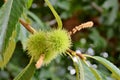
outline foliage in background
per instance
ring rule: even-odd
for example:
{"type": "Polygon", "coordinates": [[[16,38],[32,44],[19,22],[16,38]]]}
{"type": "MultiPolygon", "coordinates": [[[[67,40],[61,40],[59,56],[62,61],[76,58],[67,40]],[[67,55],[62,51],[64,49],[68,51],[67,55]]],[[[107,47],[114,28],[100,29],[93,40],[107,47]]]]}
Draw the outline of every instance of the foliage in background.
{"type": "MultiPolygon", "coordinates": [[[[84,22],[90,20],[94,21],[95,25],[92,29],[83,30],[75,35],[71,36],[73,37],[73,46],[72,48],[77,51],[82,51],[80,52],[84,53],[91,55],[94,55],[101,56],[108,59],[114,63],[117,67],[120,67],[120,35],[119,37],[120,31],[120,27],[119,22],[120,24],[120,19],[119,0],[108,0],[101,1],[97,0],[92,0],[94,1],[88,0],[50,0],[62,19],[63,21],[64,28],[68,29],[66,30],[71,30],[74,26],[78,25],[82,22],[84,22]]],[[[17,34],[16,35],[18,36],[15,41],[17,42],[15,50],[13,56],[8,64],[5,69],[0,71],[0,80],[5,80],[12,79],[28,64],[29,58],[30,57],[27,57],[25,49],[26,45],[25,45],[27,37],[29,36],[29,32],[23,27],[19,23],[15,26],[17,26],[16,30],[17,34]]],[[[75,76],[76,74],[75,69],[71,60],[70,57],[65,56],[59,56],[50,64],[41,68],[40,70],[37,70],[32,79],[35,80],[75,80],[75,76]]],[[[21,17],[23,17],[37,30],[41,29],[42,30],[48,30],[50,29],[49,25],[53,26],[53,28],[56,24],[54,17],[48,7],[45,5],[43,0],[34,0],[33,4],[31,0],[30,0],[26,6],[30,7],[30,11],[25,10],[25,14],[21,17]],[[32,4],[31,8],[30,6],[31,2],[32,4]]],[[[89,66],[93,67],[95,67],[90,70],[86,68],[86,64],[85,66],[80,60],[80,62],[85,69],[84,73],[88,72],[85,75],[86,76],[90,79],[97,76],[100,80],[101,80],[100,76],[101,77],[105,80],[111,80],[113,76],[114,77],[117,77],[113,73],[111,78],[111,72],[110,72],[102,65],[95,61],[90,59],[91,60],[88,59],[89,66]],[[97,73],[101,74],[101,76],[96,75],[96,76],[95,76],[91,74],[90,76],[91,71],[96,74],[97,73]],[[98,71],[94,70],[96,67],[98,71]]],[[[15,12],[17,12],[16,10],[20,10],[18,4],[14,4],[18,6],[14,8],[15,12]]],[[[13,11],[12,10],[7,8],[6,11],[11,11],[12,12],[6,13],[7,14],[11,13],[11,14],[15,14],[17,13],[12,13],[13,11]]],[[[1,31],[2,29],[0,25],[0,42],[3,41],[1,37],[1,31]]],[[[0,16],[4,17],[3,14],[6,15],[1,11],[2,7],[0,10],[0,16]]],[[[3,24],[1,20],[7,18],[1,18],[0,23],[1,26],[3,24]]],[[[0,1],[0,6],[2,6],[4,2],[0,1]]],[[[14,2],[15,0],[8,0],[9,1],[14,2]]],[[[11,34],[13,30],[9,30],[11,34]]],[[[17,0],[16,1],[23,1],[21,0],[17,0]]],[[[15,23],[12,23],[10,26],[14,24],[15,23]]],[[[12,19],[11,22],[14,22],[12,19]]],[[[80,76],[84,76],[84,75],[80,75],[80,76]]],[[[19,17],[21,16],[20,14],[19,17]]],[[[2,54],[1,52],[0,55],[2,54]]]]}

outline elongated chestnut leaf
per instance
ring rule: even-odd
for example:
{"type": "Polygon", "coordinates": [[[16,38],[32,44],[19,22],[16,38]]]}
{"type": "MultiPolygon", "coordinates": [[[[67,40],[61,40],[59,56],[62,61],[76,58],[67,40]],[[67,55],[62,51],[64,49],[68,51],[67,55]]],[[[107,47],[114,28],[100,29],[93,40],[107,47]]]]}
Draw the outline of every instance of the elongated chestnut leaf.
{"type": "Polygon", "coordinates": [[[32,77],[35,71],[36,67],[35,66],[35,62],[34,64],[33,59],[32,57],[28,65],[16,76],[14,80],[31,80],[32,77]]]}
{"type": "Polygon", "coordinates": [[[115,79],[116,78],[119,80],[120,76],[120,70],[113,64],[107,60],[101,57],[97,56],[92,56],[86,55],[86,57],[88,57],[92,58],[96,60],[102,64],[108,69],[115,75],[115,79]]]}
{"type": "Polygon", "coordinates": [[[21,16],[22,15],[28,1],[29,0],[9,0],[1,7],[0,12],[0,52],[1,60],[0,60],[3,64],[4,63],[3,65],[2,63],[0,67],[6,64],[9,60],[12,55],[14,48],[14,43],[12,46],[12,43],[10,48],[10,44],[12,42],[9,42],[11,39],[12,34],[15,29],[16,26],[18,22],[18,20],[21,16]],[[12,49],[11,50],[11,51],[8,50],[12,49]],[[9,48],[11,49],[8,49],[9,48]]]}
{"type": "Polygon", "coordinates": [[[0,61],[0,67],[3,68],[8,62],[12,56],[13,53],[16,45],[15,39],[16,35],[16,31],[13,31],[12,36],[11,36],[7,47],[3,55],[3,57],[0,61]]]}

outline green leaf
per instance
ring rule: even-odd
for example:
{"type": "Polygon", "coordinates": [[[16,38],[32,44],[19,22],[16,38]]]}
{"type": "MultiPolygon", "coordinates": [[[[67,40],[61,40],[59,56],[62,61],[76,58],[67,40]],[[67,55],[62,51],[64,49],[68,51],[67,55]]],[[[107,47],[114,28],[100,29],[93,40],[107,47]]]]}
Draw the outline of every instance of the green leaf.
{"type": "Polygon", "coordinates": [[[70,10],[70,3],[68,1],[64,0],[65,1],[60,1],[57,3],[56,3],[58,7],[65,10],[66,11],[70,10]]]}
{"type": "Polygon", "coordinates": [[[50,0],[45,0],[46,3],[52,12],[55,17],[58,24],[58,28],[62,29],[60,28],[62,28],[62,23],[61,19],[53,7],[49,1],[50,0]]]}
{"type": "Polygon", "coordinates": [[[91,67],[90,68],[92,72],[95,76],[97,80],[102,80],[102,79],[101,75],[97,72],[97,70],[91,67]]]}
{"type": "Polygon", "coordinates": [[[16,38],[16,31],[13,31],[12,36],[11,36],[7,47],[3,55],[3,57],[0,61],[0,67],[3,68],[8,62],[12,56],[13,53],[16,45],[15,36],[16,38]]]}
{"type": "Polygon", "coordinates": [[[108,69],[115,75],[117,75],[115,77],[119,80],[120,76],[120,70],[113,64],[107,60],[101,57],[95,56],[90,56],[88,55],[85,57],[89,57],[94,59],[98,61],[102,64],[108,69]]]}
{"type": "Polygon", "coordinates": [[[97,80],[95,76],[91,70],[90,67],[85,64],[85,62],[81,61],[84,69],[85,79],[86,80],[97,80]]]}
{"type": "Polygon", "coordinates": [[[71,56],[72,59],[76,70],[76,80],[85,80],[85,78],[84,69],[80,59],[78,58],[80,57],[73,57],[71,56]]]}
{"type": "Polygon", "coordinates": [[[22,26],[24,25],[20,25],[19,28],[20,28],[19,31],[18,40],[20,40],[22,44],[23,48],[24,51],[26,48],[26,42],[29,35],[29,32],[25,29],[26,28],[22,26]]]}
{"type": "Polygon", "coordinates": [[[76,71],[76,79],[79,80],[101,80],[96,78],[96,77],[91,70],[90,67],[87,66],[81,59],[77,57],[72,57],[72,59],[74,63],[76,71]],[[77,61],[74,61],[75,58],[76,58],[77,61]]]}
{"type": "Polygon", "coordinates": [[[106,21],[103,23],[107,23],[109,25],[113,24],[113,23],[117,17],[117,15],[119,8],[119,4],[118,0],[114,0],[114,3],[113,0],[106,0],[104,4],[101,6],[105,9],[108,10],[107,14],[105,14],[105,15],[107,19],[103,20],[106,21]],[[111,10],[110,11],[110,9],[111,9],[111,10]]]}
{"type": "MultiPolygon", "coordinates": [[[[29,11],[27,13],[40,26],[37,28],[39,30],[39,29],[46,29],[46,28],[44,24],[35,14],[29,11]]],[[[34,27],[34,26],[33,26],[34,27]]],[[[36,29],[36,28],[35,29],[36,29]]]]}
{"type": "Polygon", "coordinates": [[[97,69],[97,73],[98,72],[102,79],[103,80],[107,80],[108,75],[101,71],[97,69]]]}
{"type": "Polygon", "coordinates": [[[27,7],[28,8],[30,8],[33,2],[33,0],[28,0],[27,7]]]}
{"type": "Polygon", "coordinates": [[[105,40],[102,36],[100,36],[99,32],[95,29],[91,29],[92,31],[90,35],[89,36],[89,37],[93,42],[94,45],[97,50],[99,50],[105,48],[107,46],[107,42],[105,40]]]}
{"type": "Polygon", "coordinates": [[[20,17],[24,10],[25,6],[27,2],[27,0],[9,0],[1,7],[0,12],[0,55],[3,57],[4,54],[9,42],[11,36],[13,31],[15,30],[16,25],[18,22],[19,17],[20,17]]]}
{"type": "Polygon", "coordinates": [[[34,64],[33,59],[32,57],[28,65],[16,76],[14,80],[30,80],[32,77],[34,73],[36,68],[35,67],[35,62],[34,64]]]}

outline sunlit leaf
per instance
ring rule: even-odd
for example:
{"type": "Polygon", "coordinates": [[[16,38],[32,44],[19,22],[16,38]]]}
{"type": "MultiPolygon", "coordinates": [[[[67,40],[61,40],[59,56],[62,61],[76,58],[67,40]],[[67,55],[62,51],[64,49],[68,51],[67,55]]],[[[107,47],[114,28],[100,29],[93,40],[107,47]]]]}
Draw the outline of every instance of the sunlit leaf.
{"type": "Polygon", "coordinates": [[[6,51],[4,50],[7,50],[8,44],[9,46],[9,41],[13,31],[14,31],[16,26],[18,22],[19,17],[20,17],[24,10],[25,6],[27,2],[27,0],[9,0],[1,7],[0,12],[0,54],[3,58],[4,56],[5,55],[10,54],[8,53],[5,54],[6,51]]]}
{"type": "Polygon", "coordinates": [[[97,79],[91,70],[89,66],[88,66],[82,61],[81,61],[84,69],[85,79],[86,80],[97,80],[97,79]]]}
{"type": "Polygon", "coordinates": [[[3,57],[0,61],[0,67],[3,68],[8,62],[12,56],[13,53],[16,45],[15,36],[16,38],[16,32],[15,30],[12,34],[12,36],[11,36],[7,47],[3,55],[3,57]]]}
{"type": "Polygon", "coordinates": [[[87,66],[80,58],[77,57],[72,57],[72,60],[73,60],[75,67],[76,70],[76,78],[77,80],[102,80],[102,78],[101,77],[100,74],[97,71],[92,69],[91,67],[87,66]],[[74,58],[76,59],[76,61],[74,61],[74,58]],[[92,70],[91,70],[92,69],[92,70]]]}
{"type": "Polygon", "coordinates": [[[29,0],[27,4],[27,7],[30,8],[32,4],[33,0],[29,0]]]}
{"type": "Polygon", "coordinates": [[[20,28],[18,38],[19,41],[21,41],[23,48],[24,51],[26,48],[26,41],[28,37],[29,33],[21,24],[19,27],[20,28]]]}
{"type": "Polygon", "coordinates": [[[81,60],[77,57],[73,57],[72,59],[74,63],[76,71],[76,80],[85,80],[85,75],[83,66],[81,60]]]}
{"type": "Polygon", "coordinates": [[[113,64],[107,60],[101,57],[95,56],[90,56],[88,55],[86,56],[92,58],[96,60],[102,64],[108,69],[115,75],[117,76],[115,76],[118,80],[120,77],[120,70],[113,64]]]}
{"type": "Polygon", "coordinates": [[[91,67],[90,68],[91,70],[94,75],[95,75],[96,79],[97,80],[102,80],[102,79],[101,75],[97,72],[97,70],[91,67]]]}

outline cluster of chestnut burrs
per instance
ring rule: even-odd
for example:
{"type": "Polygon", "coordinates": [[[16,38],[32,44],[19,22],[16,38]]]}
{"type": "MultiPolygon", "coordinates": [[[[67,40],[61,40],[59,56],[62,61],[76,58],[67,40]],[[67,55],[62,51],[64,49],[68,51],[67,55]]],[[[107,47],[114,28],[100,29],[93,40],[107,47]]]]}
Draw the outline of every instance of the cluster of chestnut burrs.
{"type": "MultiPolygon", "coordinates": [[[[58,24],[58,27],[61,27],[55,30],[54,28],[53,33],[55,33],[52,35],[49,35],[50,34],[52,34],[52,30],[51,32],[47,32],[49,33],[45,35],[47,36],[48,35],[51,37],[52,36],[54,38],[54,37],[57,38],[59,38],[60,36],[61,42],[63,39],[64,42],[63,43],[67,42],[69,43],[69,40],[64,41],[65,40],[62,38],[69,39],[69,37],[67,38],[64,36],[68,36],[66,35],[70,36],[76,33],[76,32],[82,30],[80,29],[88,28],[93,26],[93,22],[91,21],[89,21],[85,23],[83,23],[78,26],[76,26],[70,31],[69,32],[63,29],[62,28],[62,22],[56,11],[54,9],[48,0],[45,0],[46,4],[48,5],[52,12],[55,17],[58,24]],[[58,37],[56,37],[54,35],[55,34],[56,36],[58,37]],[[62,37],[63,35],[64,37],[62,37]],[[62,35],[59,35],[60,34],[62,35]]],[[[52,56],[54,60],[55,57],[56,58],[57,55],[55,54],[51,55],[53,54],[49,52],[52,50],[48,50],[48,52],[50,53],[46,54],[42,51],[44,53],[39,53],[39,56],[36,52],[36,55],[35,52],[34,54],[35,50],[31,51],[33,50],[30,50],[35,48],[36,47],[32,48],[31,49],[32,44],[34,45],[34,43],[31,43],[30,42],[35,42],[34,40],[30,41],[29,41],[28,45],[29,44],[31,44],[29,48],[28,49],[28,53],[30,56],[35,58],[36,65],[35,63],[35,65],[38,70],[43,64],[44,66],[44,63],[47,64],[52,60],[52,56]],[[49,55],[51,56],[48,56],[49,55]]],[[[19,19],[19,22],[31,33],[41,39],[43,37],[39,37],[38,35],[43,36],[44,36],[44,32],[40,32],[42,33],[37,32],[34,28],[30,26],[30,24],[26,22],[22,19],[19,19]],[[38,34],[35,33],[40,33],[38,34]]],[[[78,53],[77,53],[69,48],[71,46],[69,46],[70,44],[68,44],[68,48],[63,49],[63,51],[59,51],[59,47],[58,49],[57,47],[58,51],[55,51],[59,53],[60,52],[64,52],[68,53],[73,56],[77,56],[84,60],[87,58],[82,54],[78,53]]],[[[58,40],[58,42],[60,42],[59,44],[61,46],[64,48],[64,47],[65,46],[62,46],[62,42],[61,43],[60,40],[58,39],[54,39],[54,40],[52,42],[55,40],[57,41],[58,40]]],[[[53,44],[52,46],[48,46],[51,47],[55,47],[53,44]]],[[[41,46],[42,46],[42,42],[41,43],[40,47],[41,46]]],[[[34,38],[34,36],[31,37],[34,38]]],[[[38,46],[36,43],[35,44],[38,46]]],[[[45,46],[47,45],[43,45],[44,46],[45,46]]],[[[51,41],[50,39],[49,41],[51,41]]],[[[57,45],[56,43],[55,45],[57,45]]],[[[46,48],[48,47],[44,47],[46,48]]]]}
{"type": "MultiPolygon", "coordinates": [[[[88,22],[80,24],[82,25],[77,26],[67,33],[70,35],[70,36],[76,33],[76,32],[82,30],[80,29],[88,28],[93,26],[93,22],[91,21],[88,22]]],[[[27,23],[24,21],[25,20],[19,19],[20,22],[30,33],[35,34],[33,33],[37,32],[34,28],[30,26],[31,25],[27,23]]],[[[85,56],[79,53],[77,53],[74,51],[70,49],[66,50],[66,51],[74,56],[76,55],[80,57],[80,58],[84,60],[87,58],[85,56]]],[[[44,58],[44,57],[45,56],[41,55],[36,63],[36,68],[40,68],[42,65],[44,58]]]]}

